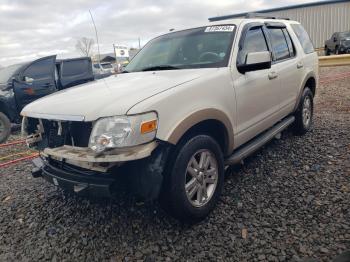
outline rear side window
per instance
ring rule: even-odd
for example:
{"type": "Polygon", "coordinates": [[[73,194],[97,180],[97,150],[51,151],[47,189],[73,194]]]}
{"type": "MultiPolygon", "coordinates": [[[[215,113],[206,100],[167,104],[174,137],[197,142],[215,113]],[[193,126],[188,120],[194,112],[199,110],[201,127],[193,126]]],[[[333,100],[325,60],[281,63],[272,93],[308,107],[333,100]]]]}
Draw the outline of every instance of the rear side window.
{"type": "Polygon", "coordinates": [[[52,77],[53,71],[53,63],[52,59],[46,59],[44,60],[40,60],[31,64],[24,72],[23,75],[27,77],[32,78],[35,80],[47,79],[52,77]]]}
{"type": "Polygon", "coordinates": [[[286,28],[285,28],[282,30],[284,34],[287,41],[288,46],[291,58],[292,57],[296,56],[295,55],[295,48],[293,44],[292,40],[286,28]]]}
{"type": "Polygon", "coordinates": [[[307,54],[312,53],[314,52],[314,48],[312,43],[308,34],[303,27],[299,24],[292,24],[291,26],[299,41],[306,55],[307,54]]]}
{"type": "Polygon", "coordinates": [[[71,61],[65,61],[63,62],[62,73],[62,77],[69,77],[86,74],[87,73],[89,72],[89,68],[88,70],[90,64],[88,60],[73,60],[71,61]]]}
{"type": "Polygon", "coordinates": [[[268,28],[271,40],[272,48],[275,56],[275,60],[282,60],[290,58],[290,54],[288,44],[285,36],[284,33],[281,28],[268,28]]]}
{"type": "Polygon", "coordinates": [[[257,28],[253,28],[248,31],[243,44],[242,48],[239,53],[237,63],[239,64],[243,64],[245,63],[246,55],[251,52],[257,52],[268,51],[268,47],[261,27],[255,27],[257,28]]]}

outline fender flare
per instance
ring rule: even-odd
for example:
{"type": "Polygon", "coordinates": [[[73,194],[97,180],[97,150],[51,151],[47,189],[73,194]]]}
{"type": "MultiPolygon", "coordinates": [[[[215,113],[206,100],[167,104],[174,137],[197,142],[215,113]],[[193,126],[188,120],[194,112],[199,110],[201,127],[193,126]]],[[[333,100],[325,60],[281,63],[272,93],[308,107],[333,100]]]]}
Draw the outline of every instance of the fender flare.
{"type": "Polygon", "coordinates": [[[233,126],[228,116],[223,112],[217,109],[211,108],[203,109],[195,112],[189,115],[180,122],[176,124],[173,130],[171,131],[166,140],[167,141],[172,144],[177,144],[184,134],[193,127],[198,124],[204,121],[211,120],[215,120],[221,123],[225,127],[227,135],[227,139],[226,152],[228,153],[233,151],[234,145],[234,139],[233,126]]]}
{"type": "Polygon", "coordinates": [[[318,85],[318,80],[315,73],[311,71],[305,77],[299,90],[295,105],[293,111],[294,113],[297,110],[298,106],[299,106],[303,91],[306,85],[306,83],[310,78],[314,78],[315,80],[316,85],[315,86],[315,92],[316,94],[317,83],[318,85]]]}

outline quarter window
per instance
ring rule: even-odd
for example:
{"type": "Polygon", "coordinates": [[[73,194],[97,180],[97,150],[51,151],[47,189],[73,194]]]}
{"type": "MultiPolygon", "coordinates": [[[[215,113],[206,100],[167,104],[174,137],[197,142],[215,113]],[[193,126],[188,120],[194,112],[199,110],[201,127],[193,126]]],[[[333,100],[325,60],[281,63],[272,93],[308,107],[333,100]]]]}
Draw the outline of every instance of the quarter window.
{"type": "MultiPolygon", "coordinates": [[[[303,27],[299,24],[292,24],[291,26],[299,41],[306,55],[307,54],[312,53],[314,52],[314,48],[312,43],[308,34],[303,27]]],[[[333,37],[335,36],[334,34],[333,37]]]]}
{"type": "Polygon", "coordinates": [[[286,59],[290,57],[289,48],[287,42],[287,41],[281,28],[269,28],[270,38],[271,36],[271,42],[273,50],[275,56],[275,60],[282,60],[286,59]]]}
{"type": "Polygon", "coordinates": [[[257,27],[249,30],[246,35],[242,48],[239,53],[237,63],[240,64],[244,64],[246,59],[247,54],[251,52],[257,52],[268,51],[268,48],[264,34],[261,27],[257,27]]]}

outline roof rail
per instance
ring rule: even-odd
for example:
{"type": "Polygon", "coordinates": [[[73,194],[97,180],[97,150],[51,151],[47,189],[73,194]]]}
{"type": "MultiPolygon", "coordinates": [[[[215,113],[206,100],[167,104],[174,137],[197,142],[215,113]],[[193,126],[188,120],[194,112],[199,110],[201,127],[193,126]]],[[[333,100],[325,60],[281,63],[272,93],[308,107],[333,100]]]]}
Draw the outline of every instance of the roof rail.
{"type": "Polygon", "coordinates": [[[245,18],[255,18],[272,19],[276,19],[287,20],[291,20],[288,18],[273,16],[271,16],[260,13],[247,13],[245,16],[245,18]]]}

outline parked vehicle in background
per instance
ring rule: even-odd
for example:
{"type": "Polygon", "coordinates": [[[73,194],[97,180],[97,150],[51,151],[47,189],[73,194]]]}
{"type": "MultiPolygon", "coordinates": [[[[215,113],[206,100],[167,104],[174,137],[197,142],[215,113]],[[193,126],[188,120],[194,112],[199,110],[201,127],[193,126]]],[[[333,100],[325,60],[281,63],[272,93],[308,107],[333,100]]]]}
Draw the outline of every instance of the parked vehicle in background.
{"type": "Polygon", "coordinates": [[[115,73],[115,70],[113,66],[109,63],[96,63],[94,64],[93,65],[93,71],[94,77],[95,79],[99,79],[107,77],[115,73]]]}
{"type": "Polygon", "coordinates": [[[129,58],[127,57],[118,57],[116,61],[117,61],[117,66],[118,70],[116,71],[121,72],[125,69],[124,68],[129,64],[129,58]]]}
{"type": "Polygon", "coordinates": [[[346,31],[348,32],[337,32],[332,35],[330,39],[325,41],[325,55],[330,55],[331,53],[336,54],[349,54],[350,52],[350,31],[346,31]]]}
{"type": "Polygon", "coordinates": [[[87,82],[93,80],[91,58],[78,58],[72,59],[56,60],[56,56],[49,56],[26,63],[9,66],[5,68],[0,69],[0,143],[6,141],[11,131],[11,123],[21,123],[20,111],[27,105],[35,100],[54,92],[87,82]]]}
{"type": "Polygon", "coordinates": [[[164,208],[180,220],[196,220],[204,218],[216,206],[223,188],[225,166],[236,164],[292,125],[294,132],[300,136],[312,129],[313,101],[316,90],[318,75],[318,58],[308,35],[300,23],[289,20],[254,18],[221,21],[183,30],[171,32],[151,40],[130,62],[123,74],[76,88],[59,93],[32,103],[23,109],[23,135],[27,137],[27,145],[38,150],[41,157],[35,160],[37,168],[33,173],[33,177],[42,177],[55,185],[80,194],[91,194],[110,195],[113,185],[118,184],[117,179],[123,176],[137,195],[148,200],[158,198],[164,208]]]}

